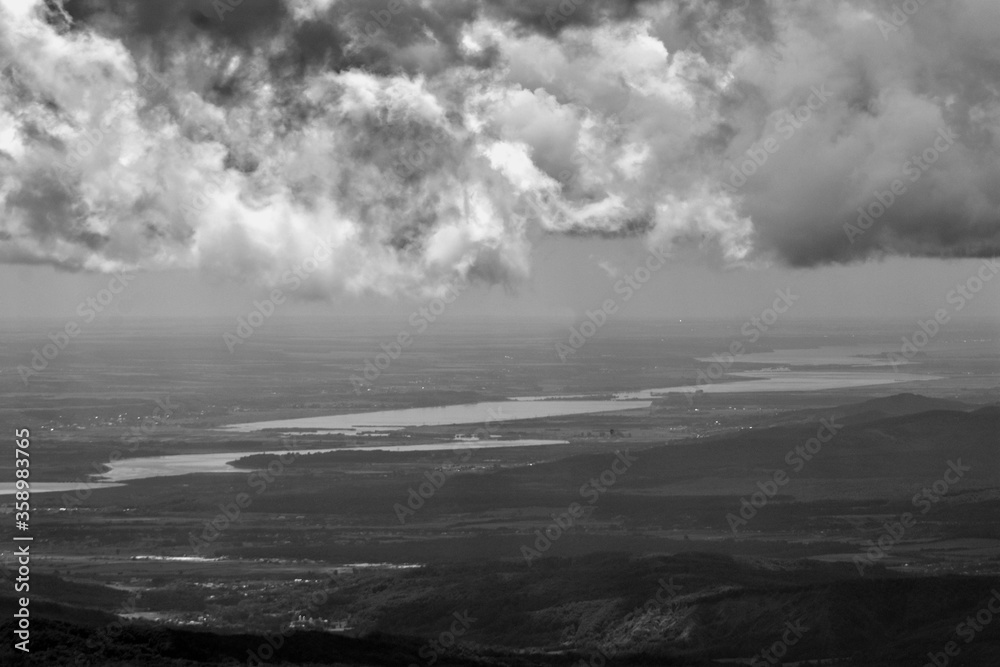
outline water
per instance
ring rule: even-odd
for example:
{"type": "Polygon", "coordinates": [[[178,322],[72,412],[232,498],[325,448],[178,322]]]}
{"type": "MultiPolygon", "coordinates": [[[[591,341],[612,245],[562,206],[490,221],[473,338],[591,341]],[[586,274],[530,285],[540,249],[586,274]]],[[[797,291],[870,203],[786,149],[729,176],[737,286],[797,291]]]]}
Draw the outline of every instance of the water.
{"type": "MultiPolygon", "coordinates": [[[[410,426],[433,426],[455,424],[477,424],[648,408],[655,397],[669,393],[723,393],[815,391],[941,379],[934,376],[864,371],[845,372],[841,371],[729,372],[722,379],[733,378],[739,380],[617,393],[612,400],[566,400],[570,397],[523,397],[513,400],[424,408],[416,408],[234,424],[222,428],[233,431],[247,432],[265,429],[311,429],[319,432],[366,433],[381,430],[396,430],[410,426]]],[[[228,464],[242,457],[258,454],[277,456],[286,452],[255,452],[251,451],[134,458],[115,462],[98,483],[32,483],[32,493],[61,492],[93,488],[109,488],[131,480],[198,473],[247,473],[228,464]]],[[[323,448],[295,451],[302,454],[332,451],[424,451],[556,445],[569,443],[563,440],[487,440],[483,441],[454,441],[416,445],[323,448]]],[[[14,483],[0,483],[0,497],[15,493],[14,483]]],[[[780,361],[776,352],[773,357],[758,356],[756,360],[780,361]]],[[[827,364],[838,355],[820,355],[827,364]]],[[[842,361],[865,358],[844,356],[842,361]]],[[[781,361],[792,361],[791,356],[782,356],[781,361]]]]}
{"type": "Polygon", "coordinates": [[[523,439],[516,440],[452,441],[414,445],[397,445],[366,447],[359,446],[332,448],[321,448],[281,451],[249,451],[218,453],[174,455],[125,459],[109,464],[110,470],[100,477],[101,483],[91,487],[109,486],[103,482],[122,482],[157,477],[174,476],[197,473],[250,473],[249,469],[232,467],[229,463],[246,456],[263,455],[278,457],[289,453],[310,454],[334,451],[390,451],[394,452],[452,450],[537,446],[569,444],[564,440],[523,439]]]}
{"type": "Polygon", "coordinates": [[[800,371],[768,372],[736,372],[728,373],[722,378],[740,378],[740,381],[724,381],[703,384],[640,390],[636,392],[615,393],[615,400],[651,399],[667,393],[690,393],[701,391],[707,394],[817,391],[942,379],[936,376],[899,373],[869,372],[848,372],[834,371],[828,372],[800,371]]]}
{"type": "MultiPolygon", "coordinates": [[[[29,485],[31,494],[59,492],[67,492],[97,488],[110,488],[114,486],[123,486],[120,484],[103,484],[72,482],[33,482],[29,485]]],[[[13,482],[0,483],[0,496],[14,495],[17,490],[13,482]]]]}
{"type": "Polygon", "coordinates": [[[515,447],[548,446],[546,445],[569,444],[568,440],[523,439],[519,440],[453,441],[445,443],[433,443],[417,445],[397,445],[343,448],[339,451],[357,451],[361,450],[370,451],[389,451],[393,452],[418,451],[458,450],[515,447]]]}
{"type": "Polygon", "coordinates": [[[247,432],[268,429],[301,429],[354,430],[366,427],[436,426],[458,424],[483,424],[508,421],[625,410],[650,407],[651,402],[647,400],[553,400],[523,401],[497,401],[437,407],[404,409],[235,424],[223,427],[228,430],[247,432]]]}
{"type": "MultiPolygon", "coordinates": [[[[863,367],[883,367],[913,363],[902,359],[891,360],[883,356],[888,350],[875,346],[853,345],[855,346],[824,346],[816,348],[788,349],[780,349],[769,352],[742,353],[735,357],[735,363],[759,363],[794,366],[840,366],[863,367]]],[[[697,357],[696,360],[709,364],[718,361],[712,357],[697,357]]]]}

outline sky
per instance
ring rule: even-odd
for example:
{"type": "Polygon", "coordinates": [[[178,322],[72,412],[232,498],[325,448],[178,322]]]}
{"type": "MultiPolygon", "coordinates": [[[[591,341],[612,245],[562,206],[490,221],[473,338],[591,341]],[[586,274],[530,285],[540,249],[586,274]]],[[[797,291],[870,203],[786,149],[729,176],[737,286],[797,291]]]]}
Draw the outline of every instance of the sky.
{"type": "MultiPolygon", "coordinates": [[[[448,315],[576,318],[610,298],[623,302],[622,317],[741,317],[767,306],[780,288],[802,293],[794,317],[928,316],[947,302],[949,292],[973,278],[1000,249],[1000,7],[990,0],[919,2],[700,0],[527,3],[508,0],[397,2],[278,0],[140,2],[136,0],[0,0],[0,282],[0,310],[5,318],[66,317],[122,270],[136,273],[114,306],[142,315],[236,317],[277,288],[290,299],[282,313],[393,317],[467,283],[448,315]],[[663,262],[624,304],[623,284],[653,253],[663,262]]],[[[963,311],[968,316],[1000,318],[1000,280],[987,281],[963,311]]]]}
{"type": "MultiPolygon", "coordinates": [[[[628,301],[613,288],[650,256],[637,240],[624,249],[619,241],[581,240],[568,243],[561,241],[543,263],[515,289],[473,283],[443,313],[441,321],[547,319],[569,326],[580,321],[612,298],[618,307],[613,319],[723,319],[741,323],[772,304],[778,290],[789,290],[798,300],[781,322],[803,318],[837,320],[892,318],[911,323],[932,317],[939,308],[955,309],[947,300],[948,294],[968,281],[981,267],[984,260],[892,259],[845,266],[798,269],[777,268],[721,270],[691,261],[674,262],[653,273],[628,301]]],[[[141,272],[109,306],[107,312],[137,318],[220,318],[235,321],[256,309],[255,303],[267,298],[270,291],[238,282],[221,281],[194,271],[141,272]]],[[[66,272],[39,266],[0,266],[0,309],[5,319],[44,318],[59,321],[81,321],[76,308],[108,287],[108,275],[66,272]]],[[[431,297],[342,295],[298,302],[292,294],[276,311],[278,318],[321,317],[361,322],[367,319],[386,320],[404,326],[410,314],[433,301],[431,297]]],[[[990,319],[1000,331],[1000,278],[986,283],[955,320],[990,319]]]]}

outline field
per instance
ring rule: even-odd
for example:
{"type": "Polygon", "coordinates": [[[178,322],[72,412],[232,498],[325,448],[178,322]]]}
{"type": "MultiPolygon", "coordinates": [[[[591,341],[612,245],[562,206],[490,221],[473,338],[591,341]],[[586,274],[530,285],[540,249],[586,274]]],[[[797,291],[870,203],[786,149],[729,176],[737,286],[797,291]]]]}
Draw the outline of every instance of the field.
{"type": "MultiPolygon", "coordinates": [[[[379,434],[224,430],[230,424],[499,400],[519,396],[592,395],[689,385],[738,332],[717,324],[618,323],[562,364],[553,347],[566,333],[541,323],[513,332],[499,325],[454,327],[421,340],[358,393],[350,380],[392,335],[390,325],[361,332],[310,321],[262,332],[231,356],[210,321],[193,327],[147,320],[131,329],[94,333],[75,342],[25,389],[16,376],[4,379],[3,424],[32,430],[32,480],[78,483],[79,490],[32,495],[32,600],[53,662],[79,651],[81,664],[228,664],[257,660],[303,664],[339,664],[598,664],[746,664],[780,639],[788,622],[804,628],[785,660],[827,660],[826,664],[914,664],[956,638],[958,624],[984,606],[1000,582],[1000,418],[996,332],[977,323],[949,331],[917,362],[899,370],[935,379],[817,391],[656,396],[648,408],[488,423],[411,427],[379,434]],[[231,453],[235,472],[149,477],[102,488],[100,478],[122,458],[231,453]],[[467,449],[456,437],[478,432],[485,440],[563,440],[565,444],[467,449]],[[436,451],[376,451],[379,446],[454,443],[436,451]]],[[[730,364],[726,372],[759,370],[822,346],[890,349],[899,340],[890,324],[830,330],[822,323],[800,323],[751,347],[751,352],[800,351],[730,364]]],[[[965,665],[1000,651],[1000,623],[984,625],[960,651],[965,665]]],[[[4,353],[14,367],[38,341],[14,329],[4,353]]],[[[809,370],[852,372],[840,361],[809,370]]],[[[5,576],[15,576],[10,553],[5,551],[5,576]]],[[[9,459],[0,480],[14,479],[9,459]]],[[[4,584],[3,608],[14,603],[4,584]]],[[[880,370],[859,362],[858,373],[880,370]]]]}

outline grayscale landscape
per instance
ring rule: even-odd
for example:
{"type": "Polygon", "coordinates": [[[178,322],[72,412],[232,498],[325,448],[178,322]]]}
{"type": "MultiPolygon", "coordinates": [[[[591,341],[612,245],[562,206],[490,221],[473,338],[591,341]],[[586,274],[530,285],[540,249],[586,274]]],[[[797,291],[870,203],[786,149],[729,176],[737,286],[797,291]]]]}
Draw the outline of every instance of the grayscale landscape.
{"type": "Polygon", "coordinates": [[[0,473],[0,665],[110,666],[686,667],[731,666],[935,667],[1000,665],[1000,5],[986,0],[755,0],[471,1],[249,0],[0,0],[0,473]]]}

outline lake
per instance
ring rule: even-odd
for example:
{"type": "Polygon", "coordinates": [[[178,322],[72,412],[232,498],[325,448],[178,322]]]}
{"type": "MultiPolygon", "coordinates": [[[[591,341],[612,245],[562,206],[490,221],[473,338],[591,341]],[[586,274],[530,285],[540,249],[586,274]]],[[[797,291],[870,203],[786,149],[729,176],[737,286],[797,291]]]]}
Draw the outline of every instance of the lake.
{"type": "Polygon", "coordinates": [[[648,400],[511,400],[436,407],[404,409],[233,424],[222,427],[227,430],[246,432],[268,429],[314,429],[356,431],[364,428],[381,427],[428,426],[470,424],[484,425],[497,422],[648,408],[652,402],[648,400]]]}
{"type": "Polygon", "coordinates": [[[792,392],[842,389],[855,387],[905,383],[941,379],[936,376],[899,373],[856,371],[852,372],[840,371],[821,372],[815,371],[785,371],[781,372],[763,371],[729,372],[719,379],[736,378],[736,381],[727,381],[617,393],[614,397],[619,400],[650,399],[669,393],[690,393],[701,391],[707,394],[792,392]]]}
{"type": "MultiPolygon", "coordinates": [[[[31,493],[64,492],[80,489],[97,489],[121,486],[123,482],[159,477],[176,476],[197,473],[248,473],[252,470],[233,467],[228,463],[244,457],[255,455],[270,455],[277,456],[292,452],[298,454],[310,454],[337,451],[378,451],[401,452],[409,451],[422,452],[431,451],[544,446],[570,443],[566,440],[520,439],[516,440],[451,441],[414,445],[358,446],[331,448],[318,448],[282,451],[252,451],[173,455],[125,459],[108,464],[110,470],[91,483],[54,483],[36,482],[31,485],[31,493]]],[[[0,496],[14,494],[14,483],[0,484],[0,496]]]]}
{"type": "MultiPolygon", "coordinates": [[[[31,494],[59,492],[69,492],[73,491],[100,488],[110,488],[114,486],[123,486],[119,484],[93,483],[68,482],[33,482],[29,485],[31,494]]],[[[15,483],[11,482],[0,483],[0,496],[8,496],[16,493],[15,483]]]]}
{"type": "MultiPolygon", "coordinates": [[[[824,346],[816,348],[782,349],[766,352],[741,353],[735,357],[735,363],[769,364],[795,366],[842,366],[865,367],[884,367],[904,364],[909,365],[914,362],[899,359],[891,360],[885,356],[889,350],[876,346],[852,345],[854,346],[824,346]]],[[[714,357],[697,357],[696,360],[709,364],[718,362],[714,357]]]]}
{"type": "Polygon", "coordinates": [[[291,452],[298,454],[310,454],[337,451],[425,451],[537,446],[568,444],[565,440],[526,440],[513,440],[451,441],[418,445],[360,446],[273,451],[253,451],[174,455],[125,459],[109,464],[110,470],[100,477],[103,482],[121,482],[156,477],[173,476],[197,473],[250,473],[249,469],[235,468],[228,463],[247,456],[260,455],[280,456],[291,452]]]}

